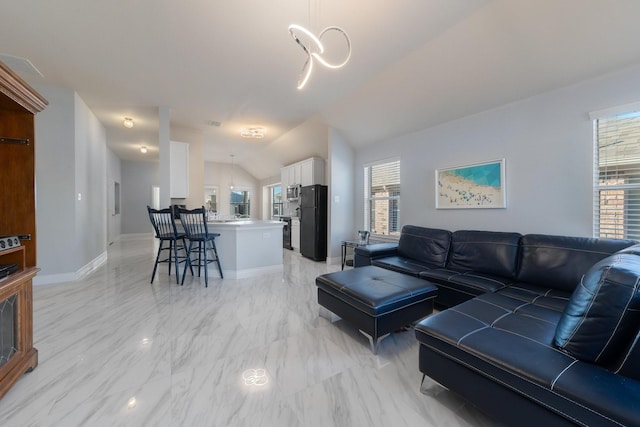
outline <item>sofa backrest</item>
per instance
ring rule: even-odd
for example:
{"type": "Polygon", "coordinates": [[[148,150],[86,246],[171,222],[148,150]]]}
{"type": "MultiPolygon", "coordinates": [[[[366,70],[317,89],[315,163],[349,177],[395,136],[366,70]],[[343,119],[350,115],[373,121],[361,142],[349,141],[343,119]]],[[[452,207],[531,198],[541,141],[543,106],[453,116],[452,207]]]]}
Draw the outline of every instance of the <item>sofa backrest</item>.
{"type": "Polygon", "coordinates": [[[630,378],[640,381],[640,332],[639,330],[628,349],[621,356],[621,361],[615,372],[630,378]]]}
{"type": "Polygon", "coordinates": [[[459,230],[452,233],[451,248],[446,267],[455,270],[472,270],[477,272],[510,278],[516,278],[520,238],[522,234],[516,233],[467,230],[459,230]]]}
{"type": "Polygon", "coordinates": [[[572,292],[578,284],[582,276],[592,265],[606,257],[637,242],[630,240],[560,236],[532,234],[522,236],[520,243],[520,262],[517,280],[549,288],[572,292]]]}
{"type": "Polygon", "coordinates": [[[436,229],[410,225],[405,225],[402,229],[398,245],[398,255],[424,263],[430,264],[436,267],[444,267],[446,263],[451,241],[451,232],[447,230],[436,229]]]}

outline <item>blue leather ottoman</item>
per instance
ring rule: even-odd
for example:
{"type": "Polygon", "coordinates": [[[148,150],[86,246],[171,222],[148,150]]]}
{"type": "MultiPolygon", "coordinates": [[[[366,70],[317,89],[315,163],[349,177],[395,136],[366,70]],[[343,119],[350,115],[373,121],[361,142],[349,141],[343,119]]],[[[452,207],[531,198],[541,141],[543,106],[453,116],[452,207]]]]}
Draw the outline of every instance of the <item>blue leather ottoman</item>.
{"type": "Polygon", "coordinates": [[[376,355],[379,342],[393,331],[430,315],[433,310],[433,301],[437,294],[437,287],[426,280],[374,266],[366,266],[348,270],[321,275],[316,278],[316,285],[318,289],[318,303],[330,311],[354,325],[369,339],[372,351],[376,355]]]}

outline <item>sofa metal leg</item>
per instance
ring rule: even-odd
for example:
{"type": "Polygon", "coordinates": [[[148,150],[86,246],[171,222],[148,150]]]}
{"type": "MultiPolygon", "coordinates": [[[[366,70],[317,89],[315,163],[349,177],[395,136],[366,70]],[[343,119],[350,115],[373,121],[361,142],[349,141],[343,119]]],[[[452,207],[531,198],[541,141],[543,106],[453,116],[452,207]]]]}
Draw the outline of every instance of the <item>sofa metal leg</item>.
{"type": "Polygon", "coordinates": [[[435,397],[444,391],[448,390],[448,389],[424,374],[423,374],[420,386],[420,393],[428,396],[435,397]]]}

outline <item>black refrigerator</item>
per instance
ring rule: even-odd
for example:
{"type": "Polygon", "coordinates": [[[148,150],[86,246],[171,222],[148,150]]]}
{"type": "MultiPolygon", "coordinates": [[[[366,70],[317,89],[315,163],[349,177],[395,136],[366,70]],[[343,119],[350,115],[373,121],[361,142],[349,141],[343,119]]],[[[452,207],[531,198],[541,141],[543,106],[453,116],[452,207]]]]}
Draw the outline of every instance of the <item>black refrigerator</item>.
{"type": "Polygon", "coordinates": [[[303,186],[301,190],[300,209],[300,249],[301,255],[310,259],[317,261],[325,261],[327,256],[327,233],[328,187],[321,185],[303,186]]]}

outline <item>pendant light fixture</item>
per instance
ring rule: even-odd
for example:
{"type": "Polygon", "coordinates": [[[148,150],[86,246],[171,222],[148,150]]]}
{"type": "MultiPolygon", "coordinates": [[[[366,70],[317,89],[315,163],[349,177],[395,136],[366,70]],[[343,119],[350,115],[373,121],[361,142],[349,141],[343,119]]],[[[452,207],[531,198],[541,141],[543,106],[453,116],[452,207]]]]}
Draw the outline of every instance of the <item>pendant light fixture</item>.
{"type": "Polygon", "coordinates": [[[304,88],[310,78],[313,67],[314,59],[322,65],[331,69],[337,69],[343,67],[349,61],[351,54],[351,43],[349,37],[345,31],[339,27],[335,26],[331,26],[324,29],[316,36],[310,31],[301,25],[293,24],[287,28],[290,34],[294,40],[303,50],[306,54],[307,58],[304,64],[296,88],[300,90],[304,88]],[[340,33],[344,38],[346,42],[347,52],[345,59],[341,62],[334,64],[327,61],[323,57],[325,49],[322,43],[322,37],[330,31],[334,31],[340,33]],[[302,39],[308,39],[308,45],[304,43],[302,39]]]}

